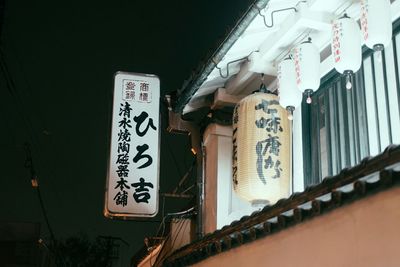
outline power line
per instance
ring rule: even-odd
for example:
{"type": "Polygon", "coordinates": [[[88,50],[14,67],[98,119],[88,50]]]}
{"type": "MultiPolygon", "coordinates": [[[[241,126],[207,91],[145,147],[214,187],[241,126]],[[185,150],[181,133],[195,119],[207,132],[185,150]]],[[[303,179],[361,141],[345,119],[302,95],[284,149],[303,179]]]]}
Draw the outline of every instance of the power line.
{"type": "MultiPolygon", "coordinates": [[[[6,59],[1,42],[0,43],[0,61],[5,80],[6,80],[8,90],[15,104],[17,112],[21,117],[26,128],[26,131],[33,146],[35,153],[38,157],[39,169],[43,169],[43,166],[46,166],[49,171],[51,176],[54,177],[56,176],[54,170],[51,166],[53,166],[52,164],[48,164],[47,160],[41,156],[40,139],[35,130],[28,114],[31,114],[31,112],[27,111],[25,107],[24,102],[18,91],[15,83],[13,80],[6,62],[6,59]]],[[[29,83],[23,70],[22,65],[17,54],[14,51],[15,61],[19,66],[29,92],[31,92],[29,83]]],[[[57,200],[61,203],[62,202],[58,192],[57,188],[52,188],[52,191],[56,193],[57,200]]],[[[43,119],[41,114],[38,115],[40,125],[41,124],[43,129],[44,127],[43,119]]],[[[11,44],[10,49],[14,50],[11,44]]],[[[10,39],[9,43],[12,44],[10,39]]],[[[36,108],[35,111],[39,111],[36,108]]]]}
{"type": "MultiPolygon", "coordinates": [[[[173,249],[173,248],[178,237],[182,229],[185,224],[185,220],[183,218],[179,218],[177,224],[177,230],[175,235],[171,244],[170,250],[165,253],[163,257],[162,253],[162,249],[157,256],[156,260],[153,266],[157,264],[158,262],[162,262],[168,255],[173,249]]],[[[170,231],[169,237],[168,239],[172,237],[172,233],[170,231]]],[[[163,248],[166,247],[164,242],[164,244],[163,248]]],[[[187,227],[187,224],[186,225],[187,227]]]]}
{"type": "Polygon", "coordinates": [[[41,194],[39,185],[37,179],[36,172],[34,168],[33,161],[29,144],[25,144],[26,158],[25,164],[25,168],[29,169],[30,171],[30,176],[32,187],[36,189],[37,194],[42,212],[43,215],[48,229],[52,240],[54,246],[56,244],[55,237],[54,233],[50,224],[44,203],[41,194]]]}
{"type": "MultiPolygon", "coordinates": [[[[26,128],[26,132],[31,142],[31,143],[35,144],[35,137],[34,139],[35,132],[32,124],[29,118],[28,113],[25,109],[22,99],[19,94],[15,84],[11,77],[9,69],[6,63],[3,48],[0,43],[0,68],[3,74],[9,92],[14,102],[15,106],[17,106],[17,112],[20,116],[26,128]]],[[[30,169],[31,181],[32,185],[36,190],[42,212],[53,243],[54,245],[56,239],[48,218],[43,199],[38,183],[36,174],[36,170],[33,166],[32,154],[31,149],[29,144],[25,144],[26,157],[25,167],[30,169]]]]}
{"type": "Polygon", "coordinates": [[[167,147],[168,145],[168,150],[170,153],[174,163],[177,169],[179,176],[182,177],[182,172],[180,168],[177,160],[174,153],[173,152],[173,151],[168,138],[164,138],[166,139],[167,147]]]}
{"type": "MultiPolygon", "coordinates": [[[[184,218],[187,217],[192,216],[195,209],[196,208],[192,207],[187,210],[179,212],[172,213],[168,213],[163,219],[163,223],[165,223],[165,219],[170,216],[177,216],[178,223],[182,223],[176,228],[178,228],[177,233],[172,243],[172,247],[175,243],[176,239],[180,232],[183,226],[184,220],[185,222],[184,218]]],[[[167,241],[171,238],[172,234],[171,230],[165,239],[159,252],[156,257],[154,264],[150,264],[151,266],[155,266],[158,262],[160,262],[165,259],[166,255],[167,257],[168,252],[166,253],[164,257],[162,257],[162,252],[166,249],[166,245],[167,241]]],[[[164,227],[163,231],[163,233],[165,229],[164,227]]],[[[150,262],[151,260],[151,255],[150,257],[150,262]]],[[[161,228],[159,228],[158,233],[160,229],[161,228]]]]}

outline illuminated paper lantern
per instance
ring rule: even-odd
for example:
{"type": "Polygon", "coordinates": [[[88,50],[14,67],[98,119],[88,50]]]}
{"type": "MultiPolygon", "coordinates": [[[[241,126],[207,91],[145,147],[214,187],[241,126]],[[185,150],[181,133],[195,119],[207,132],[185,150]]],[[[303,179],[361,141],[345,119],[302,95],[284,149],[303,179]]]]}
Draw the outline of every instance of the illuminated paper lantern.
{"type": "Polygon", "coordinates": [[[366,46],[376,51],[380,51],[384,49],[384,47],[390,44],[392,36],[392,32],[391,9],[390,0],[361,0],[361,13],[360,22],[363,36],[366,46]]]}
{"type": "Polygon", "coordinates": [[[288,117],[291,121],[293,117],[293,111],[301,104],[302,98],[302,93],[298,88],[296,82],[296,73],[294,60],[289,58],[282,60],[278,67],[278,82],[279,102],[281,106],[285,108],[288,112],[288,117]]]}
{"type": "Polygon", "coordinates": [[[360,29],[357,23],[354,19],[350,18],[345,14],[344,16],[334,21],[332,26],[333,40],[332,38],[331,48],[334,60],[334,66],[336,70],[340,73],[345,75],[346,79],[346,88],[350,90],[352,86],[351,82],[351,78],[352,74],[360,69],[361,65],[362,58],[361,37],[360,29]]]}
{"type": "Polygon", "coordinates": [[[311,104],[311,94],[319,88],[320,84],[320,56],[318,48],[311,42],[311,38],[307,41],[302,43],[294,49],[294,59],[296,75],[296,83],[299,90],[307,95],[307,103],[311,104]]]}
{"type": "Polygon", "coordinates": [[[273,203],[282,198],[288,197],[290,190],[290,134],[289,121],[286,119],[287,113],[279,104],[277,96],[265,93],[255,93],[241,100],[235,108],[233,119],[233,184],[235,192],[242,198],[252,203],[253,205],[273,203]]]}

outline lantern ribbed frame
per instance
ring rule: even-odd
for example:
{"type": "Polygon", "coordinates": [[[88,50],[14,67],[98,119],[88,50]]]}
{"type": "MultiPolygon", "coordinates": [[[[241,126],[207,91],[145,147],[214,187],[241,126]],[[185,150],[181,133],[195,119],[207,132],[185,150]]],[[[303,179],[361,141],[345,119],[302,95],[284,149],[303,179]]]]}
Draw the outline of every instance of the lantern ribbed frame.
{"type": "MultiPolygon", "coordinates": [[[[236,106],[234,111],[233,126],[233,184],[235,192],[243,199],[256,205],[261,203],[265,204],[269,203],[272,204],[282,198],[288,197],[290,192],[290,132],[289,123],[286,110],[281,107],[278,102],[277,96],[265,93],[254,93],[241,100],[236,106]],[[280,118],[280,124],[282,131],[278,129],[276,133],[272,130],[268,131],[265,127],[257,127],[256,122],[263,118],[266,120],[272,118],[272,111],[269,115],[265,110],[255,108],[264,101],[271,103],[268,107],[272,110],[276,110],[275,118],[280,118]],[[279,157],[272,153],[267,149],[266,154],[261,157],[257,152],[258,143],[264,141],[272,136],[277,138],[281,144],[279,148],[279,157]],[[265,168],[266,161],[270,156],[273,162],[281,161],[279,166],[281,169],[279,178],[272,178],[278,174],[274,168],[265,168]],[[258,167],[262,166],[262,174],[265,179],[264,182],[260,177],[260,173],[258,167]]],[[[266,147],[266,142],[262,146],[263,151],[266,147]]]]}

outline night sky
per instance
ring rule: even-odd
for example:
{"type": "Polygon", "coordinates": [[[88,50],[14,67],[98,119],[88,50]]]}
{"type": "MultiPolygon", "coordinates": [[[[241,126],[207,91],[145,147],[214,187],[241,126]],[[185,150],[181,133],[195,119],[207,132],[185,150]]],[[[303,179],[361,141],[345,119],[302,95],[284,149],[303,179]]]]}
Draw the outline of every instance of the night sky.
{"type": "MultiPolygon", "coordinates": [[[[5,4],[5,9],[1,39],[1,56],[8,74],[0,73],[0,159],[1,175],[0,200],[1,206],[0,221],[41,222],[42,237],[48,240],[49,236],[36,193],[31,187],[29,172],[24,166],[25,158],[24,143],[31,143],[33,159],[48,216],[57,239],[84,233],[91,237],[106,235],[121,237],[130,243],[129,256],[133,255],[143,244],[143,237],[154,235],[159,224],[160,216],[156,217],[154,222],[113,221],[103,217],[104,193],[109,141],[113,76],[116,71],[123,71],[155,74],[160,77],[162,96],[179,88],[210,50],[215,48],[221,38],[250,4],[250,0],[232,1],[176,1],[137,1],[131,0],[95,1],[28,1],[8,0],[5,4]],[[7,86],[6,77],[11,85],[7,86]]],[[[171,192],[193,161],[187,136],[166,134],[166,107],[162,106],[160,192],[171,192]]],[[[188,203],[167,199],[165,212],[173,212],[187,207],[188,203]]]]}

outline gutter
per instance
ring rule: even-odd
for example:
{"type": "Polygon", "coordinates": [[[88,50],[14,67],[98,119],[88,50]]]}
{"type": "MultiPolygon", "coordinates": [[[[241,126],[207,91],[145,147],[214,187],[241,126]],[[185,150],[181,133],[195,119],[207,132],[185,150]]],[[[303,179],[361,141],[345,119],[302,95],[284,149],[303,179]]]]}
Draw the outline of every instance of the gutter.
{"type": "Polygon", "coordinates": [[[174,112],[177,113],[182,114],[184,107],[188,104],[190,100],[207,78],[216,66],[215,62],[219,63],[233,45],[239,38],[258,14],[258,10],[256,7],[263,9],[267,5],[270,0],[255,0],[252,4],[233,28],[229,33],[225,39],[207,61],[204,65],[201,65],[195,75],[187,82],[183,86],[174,108],[174,112]]]}

